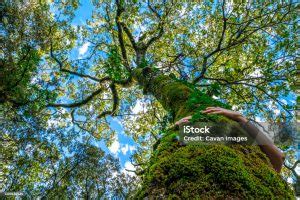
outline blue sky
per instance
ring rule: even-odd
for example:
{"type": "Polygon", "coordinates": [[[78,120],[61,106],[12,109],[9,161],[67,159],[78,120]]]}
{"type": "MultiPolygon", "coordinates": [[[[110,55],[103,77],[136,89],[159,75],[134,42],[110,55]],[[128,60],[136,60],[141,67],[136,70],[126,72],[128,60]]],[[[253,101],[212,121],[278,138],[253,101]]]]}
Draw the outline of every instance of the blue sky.
{"type": "MultiPolygon", "coordinates": [[[[136,144],[133,139],[129,137],[125,134],[124,129],[118,117],[107,117],[107,121],[108,121],[112,130],[116,131],[117,134],[111,146],[107,147],[103,141],[94,140],[94,145],[97,146],[108,153],[110,153],[119,159],[122,168],[125,169],[134,170],[133,166],[130,162],[130,158],[134,153],[136,149],[136,144]]],[[[78,26],[86,24],[86,20],[91,19],[92,15],[93,6],[89,0],[85,0],[80,2],[80,7],[76,10],[74,20],[73,18],[72,25],[74,26],[78,26]]],[[[70,55],[72,60],[73,59],[83,58],[88,55],[91,44],[82,38],[83,41],[79,41],[79,45],[72,50],[70,55]]],[[[133,108],[137,112],[142,109],[138,103],[133,108]]],[[[69,102],[70,100],[64,97],[61,100],[65,102],[69,102]]],[[[78,77],[74,77],[73,81],[79,79],[78,77]]],[[[48,123],[55,123],[55,121],[51,121],[48,123]]],[[[52,12],[56,13],[56,11],[52,9],[52,12]]],[[[76,140],[81,140],[80,137],[76,140]]],[[[131,172],[126,172],[129,173],[131,172]]]]}

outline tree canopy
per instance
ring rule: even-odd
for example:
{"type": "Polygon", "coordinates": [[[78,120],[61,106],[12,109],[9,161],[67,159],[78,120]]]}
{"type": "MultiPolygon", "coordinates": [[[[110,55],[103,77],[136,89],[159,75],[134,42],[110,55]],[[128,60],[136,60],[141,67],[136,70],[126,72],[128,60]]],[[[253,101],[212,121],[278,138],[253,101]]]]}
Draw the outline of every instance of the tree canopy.
{"type": "Polygon", "coordinates": [[[186,102],[177,100],[192,90],[207,97],[218,105],[229,105],[233,109],[241,112],[252,120],[278,121],[285,122],[294,119],[295,115],[297,75],[296,61],[297,55],[297,3],[293,1],[234,2],[224,1],[179,2],[175,1],[92,1],[91,8],[91,16],[81,23],[75,23],[76,17],[83,14],[78,11],[85,1],[4,1],[1,5],[1,58],[0,111],[1,167],[4,191],[24,191],[30,196],[50,196],[59,194],[63,197],[83,196],[87,198],[116,196],[122,198],[128,198],[140,183],[137,177],[130,176],[121,169],[118,159],[101,149],[98,144],[102,142],[105,147],[110,147],[118,134],[111,125],[110,119],[118,119],[125,130],[125,134],[136,142],[137,150],[132,159],[138,175],[143,173],[154,151],[153,146],[172,125],[188,112],[179,106],[186,102]],[[173,92],[161,90],[171,81],[177,81],[171,88],[176,92],[175,99],[171,98],[173,92]],[[160,76],[168,76],[165,82],[152,82],[160,76]],[[150,88],[155,84],[162,88],[150,88]],[[133,110],[136,105],[139,109],[133,110]]]}

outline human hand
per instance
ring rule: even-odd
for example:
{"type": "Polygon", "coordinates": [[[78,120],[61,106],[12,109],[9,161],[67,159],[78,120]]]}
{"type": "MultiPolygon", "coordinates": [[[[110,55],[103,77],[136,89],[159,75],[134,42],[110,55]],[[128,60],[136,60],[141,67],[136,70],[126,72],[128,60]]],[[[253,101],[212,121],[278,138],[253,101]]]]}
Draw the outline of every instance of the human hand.
{"type": "Polygon", "coordinates": [[[189,122],[189,121],[192,117],[193,116],[188,116],[186,117],[185,117],[176,122],[175,125],[178,126],[183,123],[185,123],[189,122]]]}
{"type": "Polygon", "coordinates": [[[206,109],[202,111],[202,113],[209,114],[220,114],[233,120],[238,122],[242,122],[246,123],[248,120],[238,112],[237,112],[230,110],[218,107],[207,107],[206,109]]]}

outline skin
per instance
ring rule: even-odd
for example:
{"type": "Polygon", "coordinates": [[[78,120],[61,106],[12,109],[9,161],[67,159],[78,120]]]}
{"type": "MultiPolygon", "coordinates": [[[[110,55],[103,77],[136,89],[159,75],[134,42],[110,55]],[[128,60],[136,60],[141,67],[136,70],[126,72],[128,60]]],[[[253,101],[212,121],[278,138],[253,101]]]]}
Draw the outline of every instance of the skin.
{"type": "MultiPolygon", "coordinates": [[[[270,160],[271,163],[273,167],[278,173],[280,172],[283,165],[284,159],[284,154],[274,145],[272,141],[261,132],[260,132],[255,136],[250,133],[249,134],[255,138],[257,143],[260,148],[266,155],[270,160]],[[260,145],[260,144],[264,144],[265,145],[260,145]]],[[[212,114],[219,114],[231,119],[240,123],[247,123],[248,119],[244,117],[244,116],[237,112],[218,107],[207,107],[206,109],[201,112],[209,115],[212,114]]],[[[176,122],[175,125],[177,125],[188,122],[192,117],[193,116],[188,116],[176,122]]]]}

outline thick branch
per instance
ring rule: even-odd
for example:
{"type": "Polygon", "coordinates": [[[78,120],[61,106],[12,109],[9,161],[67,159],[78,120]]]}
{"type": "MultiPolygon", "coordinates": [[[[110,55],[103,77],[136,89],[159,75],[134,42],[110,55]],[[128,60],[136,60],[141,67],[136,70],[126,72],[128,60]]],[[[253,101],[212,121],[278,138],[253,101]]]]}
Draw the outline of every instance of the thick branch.
{"type": "Polygon", "coordinates": [[[126,67],[129,71],[130,69],[128,62],[127,54],[124,41],[123,34],[122,25],[121,27],[120,18],[121,14],[123,11],[123,7],[122,9],[120,3],[118,0],[116,1],[117,7],[117,12],[116,16],[115,21],[117,25],[118,33],[118,38],[120,46],[123,59],[125,63],[124,64],[125,68],[126,67]]]}
{"type": "Polygon", "coordinates": [[[120,22],[121,25],[129,39],[134,49],[137,50],[138,48],[138,47],[134,38],[131,32],[127,26],[124,24],[126,23],[120,22]]]}
{"type": "Polygon", "coordinates": [[[149,0],[148,0],[147,4],[148,2],[148,7],[155,15],[158,19],[161,19],[161,16],[155,8],[153,8],[149,0]]]}
{"type": "Polygon", "coordinates": [[[128,63],[127,57],[124,40],[123,35],[123,31],[121,30],[124,30],[130,41],[134,49],[137,50],[137,45],[132,34],[128,28],[124,23],[122,23],[120,19],[121,15],[124,11],[124,7],[122,7],[121,2],[118,0],[116,0],[117,10],[116,18],[115,19],[117,25],[118,31],[118,35],[119,41],[121,48],[123,57],[128,63]]]}
{"type": "Polygon", "coordinates": [[[116,112],[118,108],[119,103],[119,99],[115,83],[113,82],[112,82],[109,87],[110,87],[112,93],[113,99],[113,106],[111,111],[104,111],[97,116],[98,119],[104,117],[108,115],[114,115],[116,112]]]}
{"type": "MultiPolygon", "coordinates": [[[[59,67],[62,72],[66,72],[83,78],[88,78],[92,80],[96,81],[101,84],[107,81],[111,81],[112,83],[112,85],[110,87],[112,91],[113,95],[113,97],[117,97],[115,88],[115,84],[119,84],[123,86],[128,86],[132,81],[132,76],[130,75],[127,79],[123,80],[113,81],[110,77],[106,77],[102,78],[101,79],[80,73],[79,73],[66,69],[63,68],[63,64],[53,53],[53,47],[51,42],[51,49],[50,54],[51,52],[51,57],[58,63],[59,67]]],[[[65,103],[61,104],[48,104],[47,107],[58,107],[73,108],[82,106],[86,104],[93,99],[96,95],[100,94],[103,90],[101,87],[100,89],[99,89],[95,91],[90,95],[86,98],[80,101],[72,103],[66,104],[65,103]]],[[[105,115],[110,113],[107,112],[105,115]]],[[[116,108],[113,109],[116,110],[116,108]]],[[[113,98],[116,99],[118,98],[113,98]]]]}
{"type": "Polygon", "coordinates": [[[224,38],[227,25],[227,20],[225,14],[225,0],[224,0],[222,6],[222,10],[223,24],[222,33],[218,44],[217,49],[220,49],[222,44],[222,42],[224,38]]]}
{"type": "Polygon", "coordinates": [[[103,90],[104,89],[100,88],[99,89],[95,91],[90,95],[86,98],[80,101],[68,104],[48,104],[47,107],[57,107],[72,108],[79,107],[84,105],[91,101],[96,95],[100,94],[103,90]]]}
{"type": "MultiPolygon", "coordinates": [[[[65,72],[70,74],[84,78],[88,78],[92,80],[97,82],[101,82],[105,80],[101,79],[88,75],[80,73],[73,71],[63,68],[63,62],[61,61],[54,55],[53,50],[53,45],[51,40],[50,49],[50,54],[51,58],[55,60],[55,61],[58,65],[60,69],[61,72],[65,72]]],[[[103,78],[106,79],[108,78],[103,78]]]]}
{"type": "Polygon", "coordinates": [[[161,38],[164,32],[164,27],[162,23],[160,23],[159,26],[159,33],[155,36],[154,36],[151,38],[149,40],[146,44],[146,48],[147,48],[160,38],[161,38]]]}

